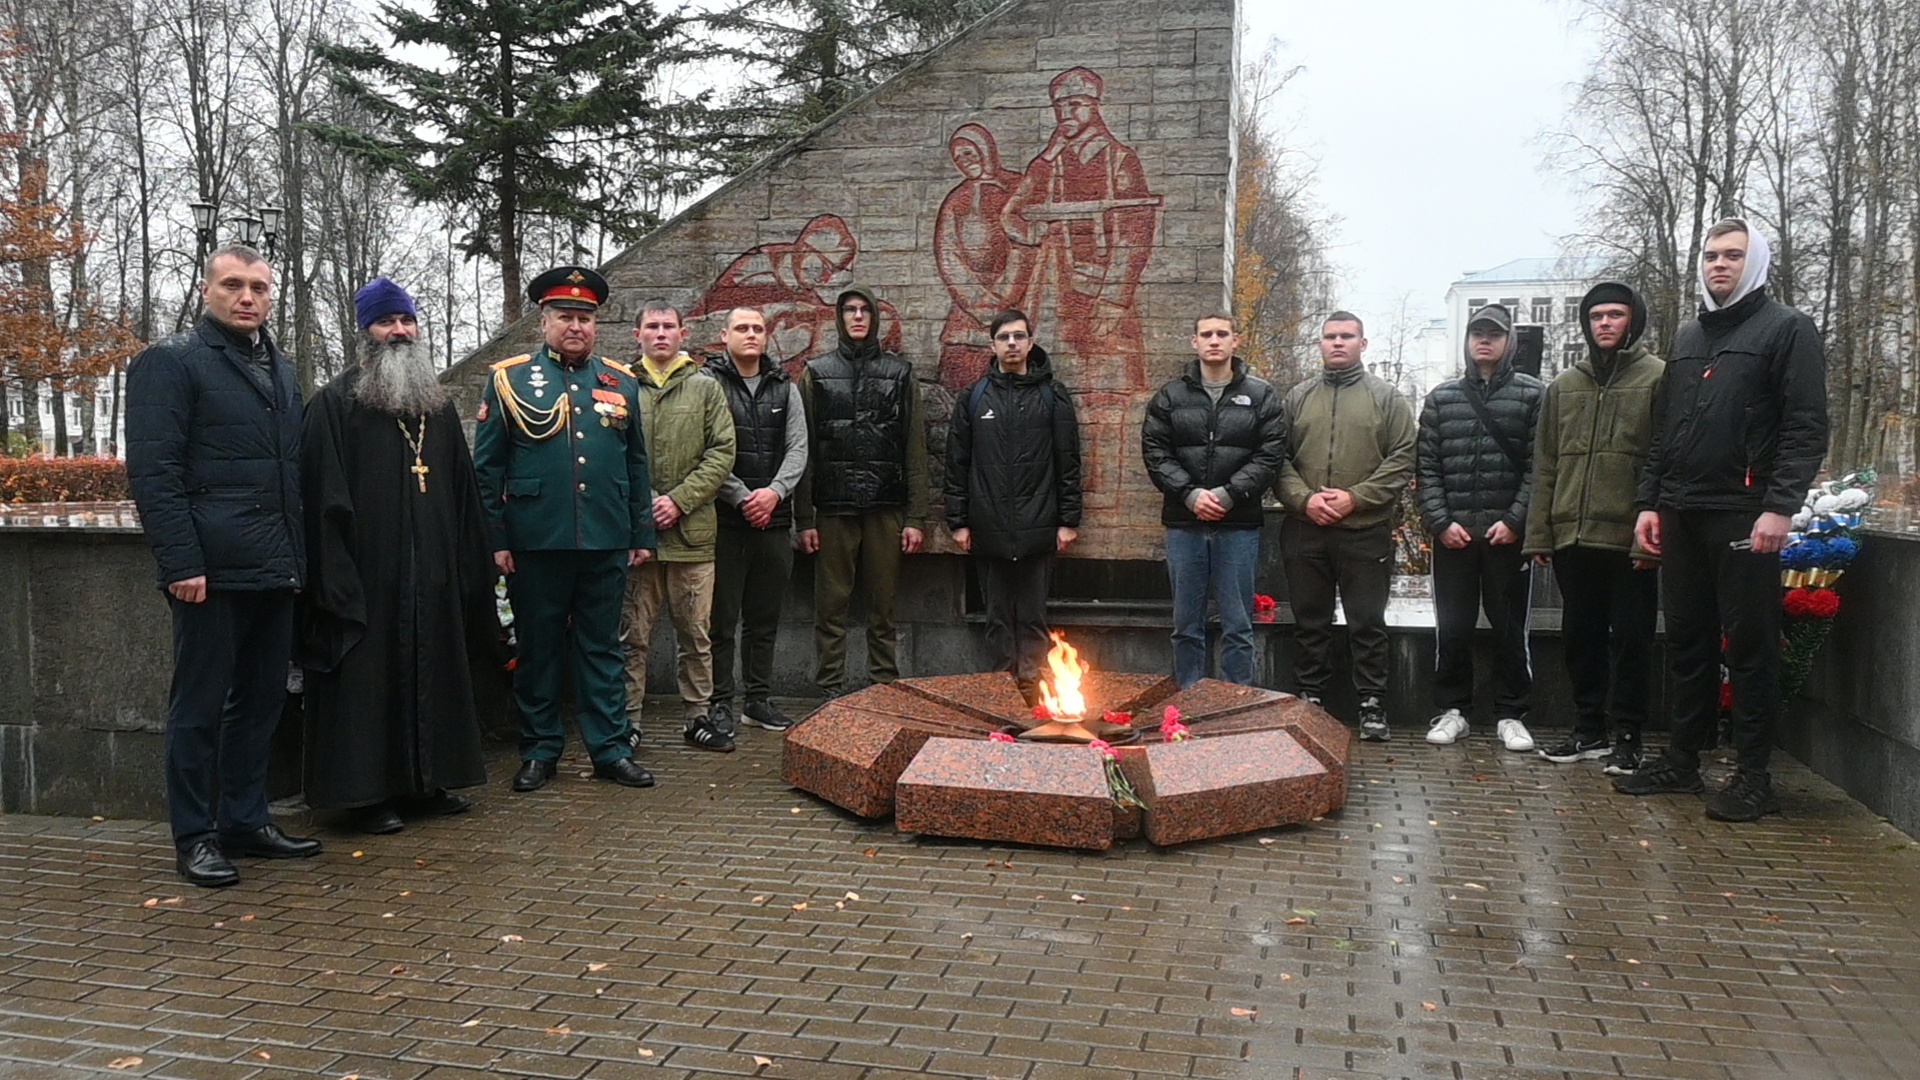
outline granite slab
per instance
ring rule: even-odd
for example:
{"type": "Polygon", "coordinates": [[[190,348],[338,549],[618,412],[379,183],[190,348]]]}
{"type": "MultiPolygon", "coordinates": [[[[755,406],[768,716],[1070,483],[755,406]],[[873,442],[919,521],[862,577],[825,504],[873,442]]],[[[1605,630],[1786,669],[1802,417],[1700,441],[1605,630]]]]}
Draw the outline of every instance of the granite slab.
{"type": "Polygon", "coordinates": [[[894,812],[897,781],[926,741],[936,735],[933,729],[850,709],[839,709],[829,705],[792,728],[783,739],[782,776],[786,783],[863,817],[882,818],[894,812]]]}
{"type": "Polygon", "coordinates": [[[1116,819],[1100,754],[1081,746],[1007,743],[935,737],[927,740],[899,780],[896,792],[896,826],[900,832],[1104,851],[1113,844],[1116,819]]]}
{"type": "Polygon", "coordinates": [[[1144,746],[1137,750],[1145,768],[1134,765],[1129,776],[1147,805],[1144,833],[1152,843],[1164,846],[1233,835],[1304,822],[1325,813],[1330,776],[1324,765],[1285,731],[1267,731],[1144,746]]]}

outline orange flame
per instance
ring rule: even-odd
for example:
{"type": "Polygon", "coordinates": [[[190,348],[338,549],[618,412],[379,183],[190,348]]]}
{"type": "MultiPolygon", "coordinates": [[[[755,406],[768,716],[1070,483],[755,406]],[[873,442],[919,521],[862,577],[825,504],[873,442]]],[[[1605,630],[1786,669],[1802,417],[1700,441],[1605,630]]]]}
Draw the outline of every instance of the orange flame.
{"type": "Polygon", "coordinates": [[[1081,690],[1082,677],[1090,671],[1090,665],[1080,660],[1078,650],[1066,642],[1062,634],[1056,631],[1049,634],[1054,644],[1047,657],[1053,676],[1051,681],[1043,680],[1040,687],[1042,703],[1055,719],[1078,720],[1085,718],[1086,705],[1081,690]]]}

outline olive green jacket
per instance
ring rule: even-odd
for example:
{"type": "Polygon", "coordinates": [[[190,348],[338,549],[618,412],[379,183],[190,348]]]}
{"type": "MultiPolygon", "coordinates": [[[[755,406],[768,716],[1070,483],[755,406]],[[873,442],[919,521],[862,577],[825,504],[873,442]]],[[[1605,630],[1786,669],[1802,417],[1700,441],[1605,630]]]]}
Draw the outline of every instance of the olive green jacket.
{"type": "Polygon", "coordinates": [[[714,560],[718,526],[714,500],[733,468],[736,450],[736,432],[723,386],[683,353],[670,364],[664,375],[656,375],[643,360],[633,366],[640,383],[640,403],[654,494],[670,497],[683,514],[674,527],[660,531],[657,557],[664,562],[702,562],[714,560]]]}
{"type": "Polygon", "coordinates": [[[1283,406],[1288,448],[1275,489],[1290,515],[1305,520],[1308,499],[1323,488],[1344,489],[1352,495],[1356,509],[1332,527],[1344,529],[1370,528],[1393,521],[1396,504],[1414,471],[1418,430],[1412,406],[1391,384],[1362,369],[1316,375],[1290,389],[1283,406]]]}
{"type": "Polygon", "coordinates": [[[1535,442],[1533,496],[1524,536],[1524,553],[1545,554],[1576,545],[1649,557],[1634,544],[1636,494],[1654,433],[1654,400],[1668,366],[1641,342],[1620,353],[1610,378],[1603,386],[1591,356],[1573,364],[1554,379],[1547,389],[1535,442]]]}

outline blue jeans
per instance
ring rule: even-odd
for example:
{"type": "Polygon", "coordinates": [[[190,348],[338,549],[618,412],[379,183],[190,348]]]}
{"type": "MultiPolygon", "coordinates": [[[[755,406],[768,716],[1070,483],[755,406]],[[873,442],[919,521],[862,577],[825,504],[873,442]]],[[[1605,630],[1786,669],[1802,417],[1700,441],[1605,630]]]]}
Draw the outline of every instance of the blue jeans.
{"type": "Polygon", "coordinates": [[[1222,632],[1220,671],[1222,680],[1251,686],[1255,672],[1252,624],[1256,569],[1260,548],[1259,528],[1202,525],[1167,529],[1166,554],[1173,598],[1174,677],[1184,690],[1208,674],[1207,625],[1209,596],[1217,606],[1222,632]]]}

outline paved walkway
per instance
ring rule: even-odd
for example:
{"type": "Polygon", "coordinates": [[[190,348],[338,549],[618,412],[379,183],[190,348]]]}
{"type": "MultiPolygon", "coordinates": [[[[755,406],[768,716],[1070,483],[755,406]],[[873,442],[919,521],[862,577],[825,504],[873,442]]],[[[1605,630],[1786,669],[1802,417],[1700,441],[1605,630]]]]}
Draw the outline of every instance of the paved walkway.
{"type": "Polygon", "coordinates": [[[308,863],[243,864],[244,883],[222,893],[189,889],[174,877],[164,827],[149,822],[0,818],[0,1080],[103,1076],[451,1080],[484,1076],[658,1079],[724,1075],[846,1080],[906,1077],[1537,1078],[1631,1077],[1888,1080],[1920,1075],[1920,847],[1793,764],[1780,769],[1786,816],[1743,827],[1707,822],[1698,799],[1613,797],[1594,766],[1559,766],[1503,752],[1484,734],[1453,748],[1429,748],[1412,733],[1357,747],[1351,803],[1342,814],[1296,829],[1165,851],[1141,843],[1096,855],[908,838],[846,816],[779,783],[777,737],[751,728],[731,757],[652,743],[644,753],[663,783],[644,793],[587,781],[576,760],[546,792],[518,797],[504,791],[512,754],[500,753],[474,813],[374,839],[320,829],[329,851],[308,863]]]}

